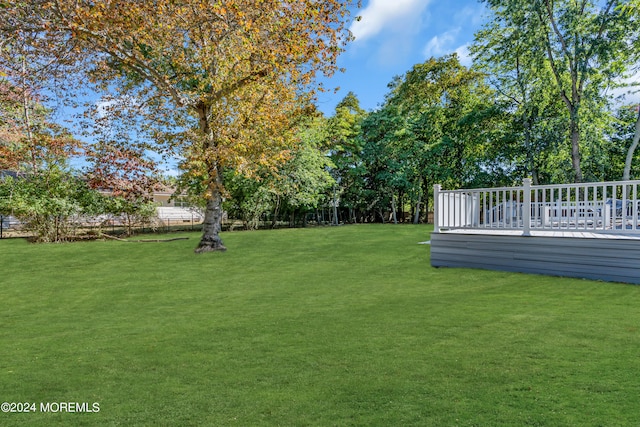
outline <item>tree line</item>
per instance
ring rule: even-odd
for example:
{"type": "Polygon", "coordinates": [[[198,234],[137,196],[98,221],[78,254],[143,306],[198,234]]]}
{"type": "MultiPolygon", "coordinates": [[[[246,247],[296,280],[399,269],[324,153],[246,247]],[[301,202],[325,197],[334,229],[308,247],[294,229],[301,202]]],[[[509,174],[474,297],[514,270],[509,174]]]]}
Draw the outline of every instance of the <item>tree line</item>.
{"type": "MultiPolygon", "coordinates": [[[[318,73],[328,76],[337,71],[336,58],[352,38],[347,29],[351,1],[317,0],[265,2],[259,10],[249,1],[208,2],[203,0],[142,2],[113,2],[36,0],[0,3],[0,110],[0,169],[31,169],[30,178],[60,174],[81,175],[68,166],[69,155],[79,152],[89,163],[82,171],[81,187],[117,189],[123,203],[111,210],[142,207],[157,178],[153,153],[175,159],[182,175],[172,183],[205,211],[204,231],[197,252],[225,249],[219,235],[224,212],[242,220],[248,229],[268,221],[275,226],[281,218],[334,222],[427,222],[433,183],[452,188],[510,185],[530,176],[536,184],[627,179],[635,177],[639,161],[633,156],[640,132],[639,110],[613,95],[636,70],[639,50],[638,0],[482,0],[491,16],[472,43],[473,66],[463,66],[455,54],[426,60],[389,82],[387,94],[375,111],[363,111],[354,93],[349,93],[327,118],[314,107],[318,73]],[[74,135],[53,118],[55,102],[82,110],[73,121],[74,135]],[[83,91],[111,94],[81,108],[83,91]],[[92,143],[78,143],[77,135],[92,143]]],[[[6,209],[15,209],[15,198],[7,205],[7,192],[15,187],[0,194],[6,209]]],[[[55,194],[49,186],[35,192],[55,194]]]]}
{"type": "Polygon", "coordinates": [[[477,32],[470,48],[473,58],[472,67],[462,66],[455,54],[427,60],[391,80],[384,101],[372,112],[361,111],[355,94],[348,94],[327,121],[332,176],[338,184],[343,217],[350,221],[374,220],[423,221],[427,219],[432,185],[438,183],[448,188],[471,188],[516,185],[529,176],[535,184],[624,180],[638,177],[639,160],[634,155],[640,136],[640,111],[638,102],[631,103],[618,94],[638,89],[627,80],[639,71],[640,35],[638,1],[616,1],[486,0],[491,19],[477,32]]]}

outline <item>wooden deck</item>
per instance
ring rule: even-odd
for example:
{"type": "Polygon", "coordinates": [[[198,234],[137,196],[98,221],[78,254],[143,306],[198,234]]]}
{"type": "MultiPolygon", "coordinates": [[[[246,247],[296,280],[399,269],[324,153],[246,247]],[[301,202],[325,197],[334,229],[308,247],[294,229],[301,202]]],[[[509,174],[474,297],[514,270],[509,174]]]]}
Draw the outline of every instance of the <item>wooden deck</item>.
{"type": "Polygon", "coordinates": [[[530,179],[525,179],[522,186],[514,187],[479,189],[442,190],[440,185],[434,185],[434,232],[431,237],[431,264],[435,267],[464,267],[582,278],[640,284],[640,181],[628,181],[541,186],[533,186],[530,179]]]}
{"type": "Polygon", "coordinates": [[[583,278],[607,281],[640,284],[640,236],[581,232],[545,231],[532,232],[529,237],[515,231],[503,230],[480,231],[476,230],[460,231],[441,233],[434,233],[431,237],[431,265],[435,267],[462,267],[583,278]]]}

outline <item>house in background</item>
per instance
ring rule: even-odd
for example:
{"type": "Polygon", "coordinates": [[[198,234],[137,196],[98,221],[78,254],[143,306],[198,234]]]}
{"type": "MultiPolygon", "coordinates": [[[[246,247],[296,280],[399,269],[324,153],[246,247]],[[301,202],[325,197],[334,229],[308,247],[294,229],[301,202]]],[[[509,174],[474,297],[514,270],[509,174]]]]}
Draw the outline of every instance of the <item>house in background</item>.
{"type": "Polygon", "coordinates": [[[0,170],[0,179],[2,179],[6,177],[10,177],[15,178],[19,176],[19,173],[14,171],[6,170],[0,170]]]}
{"type": "Polygon", "coordinates": [[[179,196],[175,196],[176,189],[168,186],[159,186],[154,192],[151,199],[158,205],[157,210],[158,219],[165,225],[178,225],[182,223],[190,223],[194,224],[203,222],[204,216],[204,212],[199,208],[192,206],[187,202],[186,197],[179,196]]]}

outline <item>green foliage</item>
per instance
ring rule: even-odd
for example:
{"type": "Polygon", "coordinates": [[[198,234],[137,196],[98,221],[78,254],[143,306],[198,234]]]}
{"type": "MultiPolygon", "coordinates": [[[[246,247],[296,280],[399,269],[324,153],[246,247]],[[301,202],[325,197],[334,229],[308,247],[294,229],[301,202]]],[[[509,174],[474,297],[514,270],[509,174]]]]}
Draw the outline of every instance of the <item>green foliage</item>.
{"type": "MultiPolygon", "coordinates": [[[[438,182],[451,187],[487,184],[480,176],[491,160],[486,155],[487,147],[491,146],[496,115],[491,104],[491,92],[485,84],[483,75],[461,65],[456,55],[437,58],[432,58],[421,64],[416,65],[402,77],[396,79],[390,86],[390,92],[383,107],[369,116],[363,125],[363,134],[367,144],[365,148],[371,167],[372,177],[387,194],[406,194],[414,206],[430,192],[426,184],[438,182]]],[[[493,159],[496,165],[500,159],[493,159]]],[[[493,179],[500,179],[498,174],[493,179]]]]}
{"type": "Polygon", "coordinates": [[[270,193],[269,188],[265,183],[254,178],[249,178],[241,174],[229,172],[229,176],[225,178],[227,183],[226,188],[230,196],[223,206],[231,218],[242,220],[246,229],[257,229],[264,215],[273,210],[273,195],[270,193]]]}
{"type": "Polygon", "coordinates": [[[328,127],[327,144],[332,163],[331,174],[336,183],[336,189],[341,201],[341,205],[353,209],[361,208],[365,203],[365,185],[362,174],[366,168],[363,164],[362,153],[364,141],[363,142],[361,125],[367,114],[360,106],[357,96],[350,91],[336,106],[333,116],[328,119],[328,127]]]}
{"type": "Polygon", "coordinates": [[[120,196],[104,195],[89,186],[86,180],[79,177],[68,170],[53,168],[48,171],[33,175],[24,175],[17,178],[6,177],[0,181],[0,213],[4,215],[12,215],[20,221],[24,230],[33,234],[33,240],[37,242],[58,242],[67,241],[76,237],[79,228],[103,215],[109,215],[123,218],[130,235],[133,226],[142,223],[151,225],[152,219],[156,217],[156,205],[146,197],[135,199],[120,196]]]}
{"type": "Polygon", "coordinates": [[[476,43],[472,49],[480,66],[495,76],[494,82],[514,112],[514,122],[520,121],[522,128],[514,127],[523,143],[525,172],[531,173],[535,182],[545,182],[545,175],[556,182],[565,181],[565,153],[569,152],[573,181],[596,180],[606,175],[606,143],[601,136],[607,129],[606,90],[618,85],[617,79],[625,76],[638,56],[637,44],[639,28],[638,20],[631,14],[625,12],[617,0],[576,2],[565,0],[559,1],[485,0],[494,16],[476,36],[476,43]],[[549,146],[540,137],[540,131],[549,129],[548,123],[550,119],[564,122],[549,146]],[[564,115],[556,112],[558,103],[564,104],[564,115]]]}
{"type": "MultiPolygon", "coordinates": [[[[272,192],[284,199],[288,208],[292,210],[305,212],[318,208],[329,190],[335,182],[328,170],[335,165],[325,153],[325,143],[327,136],[327,121],[322,115],[310,115],[300,124],[297,136],[299,142],[295,150],[291,154],[289,159],[279,167],[274,179],[272,192]]],[[[345,141],[350,141],[349,137],[345,141]]]]}
{"type": "Polygon", "coordinates": [[[397,106],[399,115],[406,117],[406,130],[403,134],[412,136],[413,151],[409,156],[417,162],[415,171],[426,175],[431,182],[437,181],[450,186],[473,185],[482,157],[482,146],[486,139],[485,129],[492,129],[484,122],[491,116],[484,114],[491,106],[491,92],[485,84],[483,75],[461,65],[454,54],[437,59],[433,58],[412,68],[386,101],[390,104],[397,106]]]}
{"type": "Polygon", "coordinates": [[[335,182],[328,169],[334,166],[324,151],[327,134],[327,124],[325,119],[318,115],[309,115],[302,120],[297,135],[298,143],[295,149],[291,150],[287,160],[274,169],[266,168],[250,177],[236,171],[228,170],[225,176],[227,190],[230,196],[224,206],[231,217],[241,219],[247,229],[255,229],[268,213],[271,217],[274,227],[280,214],[305,213],[317,209],[327,197],[327,193],[335,182]]]}
{"type": "Polygon", "coordinates": [[[57,169],[52,169],[45,173],[34,175],[30,175],[15,179],[10,177],[0,180],[0,212],[6,215],[13,215],[23,223],[24,229],[33,233],[35,241],[42,242],[54,242],[65,241],[74,235],[76,228],[80,226],[84,218],[105,212],[106,202],[105,198],[89,188],[85,182],[74,176],[69,172],[57,169]]]}
{"type": "Polygon", "coordinates": [[[552,160],[559,143],[566,139],[565,114],[560,100],[553,92],[553,86],[549,84],[553,77],[552,70],[546,62],[543,50],[530,48],[537,43],[543,43],[539,20],[529,10],[514,5],[501,7],[496,2],[488,2],[492,7],[493,18],[475,35],[475,41],[471,48],[474,58],[474,67],[487,74],[489,83],[496,88],[496,108],[500,110],[502,119],[491,148],[494,157],[511,168],[511,179],[520,181],[526,177],[532,177],[535,184],[548,183],[557,178],[559,182],[565,182],[564,176],[550,176],[564,169],[552,160]]]}
{"type": "Polygon", "coordinates": [[[460,64],[458,57],[454,54],[440,58],[433,58],[415,66],[404,75],[396,77],[389,85],[390,90],[383,105],[376,110],[366,114],[360,109],[356,96],[350,93],[336,108],[334,116],[329,119],[329,140],[332,148],[331,155],[335,167],[332,171],[340,187],[340,206],[350,210],[349,220],[378,218],[384,221],[390,211],[396,222],[398,211],[404,214],[406,206],[411,209],[415,221],[419,218],[422,207],[426,206],[431,185],[438,182],[450,187],[467,186],[485,186],[507,183],[511,178],[511,162],[496,146],[508,140],[506,129],[508,112],[495,106],[494,95],[485,82],[485,75],[475,70],[468,69],[460,64]]]}
{"type": "Polygon", "coordinates": [[[328,169],[332,164],[329,158],[321,151],[310,145],[306,145],[297,149],[290,160],[283,164],[279,169],[275,184],[277,191],[286,199],[288,206],[294,209],[309,210],[317,208],[334,182],[333,177],[329,174],[328,169]]]}
{"type": "MultiPolygon", "coordinates": [[[[604,154],[607,164],[606,170],[612,180],[617,180],[624,179],[625,158],[633,142],[636,130],[636,123],[638,119],[638,104],[634,105],[624,105],[618,108],[614,116],[613,121],[606,136],[610,142],[607,147],[608,151],[604,154]]],[[[637,156],[633,156],[628,179],[636,179],[640,178],[640,160],[637,156]]]]}
{"type": "Polygon", "coordinates": [[[137,225],[146,225],[154,228],[153,220],[157,217],[156,204],[146,196],[135,198],[119,196],[107,196],[104,201],[104,213],[123,218],[127,229],[127,234],[131,235],[133,231],[133,227],[137,225]]]}

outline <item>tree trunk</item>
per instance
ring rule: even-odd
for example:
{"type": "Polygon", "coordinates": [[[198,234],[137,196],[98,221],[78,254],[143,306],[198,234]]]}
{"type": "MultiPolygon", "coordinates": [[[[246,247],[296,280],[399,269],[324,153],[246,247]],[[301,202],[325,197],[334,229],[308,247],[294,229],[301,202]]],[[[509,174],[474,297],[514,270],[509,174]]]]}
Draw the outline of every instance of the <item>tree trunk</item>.
{"type": "Polygon", "coordinates": [[[333,216],[334,214],[333,225],[337,226],[339,223],[338,218],[337,207],[337,203],[336,188],[334,184],[333,189],[333,216]]]}
{"type": "Polygon", "coordinates": [[[215,178],[210,184],[209,188],[211,195],[207,202],[203,226],[203,234],[200,242],[198,246],[195,250],[196,253],[201,253],[215,251],[226,251],[227,248],[224,246],[219,234],[221,232],[222,216],[222,178],[220,173],[216,169],[215,178]]]}
{"type": "Polygon", "coordinates": [[[535,164],[535,155],[533,146],[532,135],[532,126],[531,121],[533,120],[528,117],[528,113],[525,113],[525,117],[523,118],[524,136],[524,142],[526,153],[526,161],[528,172],[532,179],[533,185],[539,185],[539,178],[535,164]]]}
{"type": "Polygon", "coordinates": [[[638,115],[635,126],[635,131],[633,140],[631,145],[628,150],[626,158],[624,171],[622,180],[627,182],[630,178],[631,165],[633,159],[633,155],[640,141],[640,104],[638,107],[638,115]]]}
{"type": "MultiPolygon", "coordinates": [[[[200,242],[194,252],[199,253],[217,251],[227,251],[219,235],[222,228],[222,199],[223,181],[222,172],[217,160],[212,159],[210,164],[208,164],[211,180],[209,183],[209,197],[207,201],[203,225],[203,234],[200,242]]],[[[199,127],[202,134],[206,136],[208,143],[205,147],[205,149],[215,148],[216,144],[209,125],[207,112],[208,108],[205,104],[201,103],[194,108],[199,117],[199,127]]]]}
{"type": "Polygon", "coordinates": [[[28,145],[30,156],[30,166],[34,175],[38,175],[38,164],[36,156],[36,151],[32,129],[32,126],[30,114],[29,97],[27,89],[27,84],[26,77],[27,73],[25,56],[23,54],[22,65],[22,104],[24,124],[27,136],[28,145]]]}
{"type": "Polygon", "coordinates": [[[280,197],[278,194],[276,197],[276,204],[274,208],[273,216],[271,226],[272,230],[273,229],[277,228],[277,224],[278,220],[280,203],[280,197]]]}
{"type": "Polygon", "coordinates": [[[392,217],[394,224],[398,224],[396,209],[395,199],[394,195],[392,195],[391,200],[392,213],[392,217]]]}
{"type": "Polygon", "coordinates": [[[574,183],[580,183],[583,181],[583,177],[581,169],[581,157],[579,143],[580,136],[579,133],[578,115],[577,111],[572,111],[570,120],[571,144],[571,152],[572,164],[574,172],[574,183]]]}
{"type": "Polygon", "coordinates": [[[420,215],[420,208],[422,201],[422,195],[420,192],[418,199],[417,203],[416,203],[414,215],[413,224],[417,224],[419,223],[420,215]]]}

